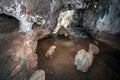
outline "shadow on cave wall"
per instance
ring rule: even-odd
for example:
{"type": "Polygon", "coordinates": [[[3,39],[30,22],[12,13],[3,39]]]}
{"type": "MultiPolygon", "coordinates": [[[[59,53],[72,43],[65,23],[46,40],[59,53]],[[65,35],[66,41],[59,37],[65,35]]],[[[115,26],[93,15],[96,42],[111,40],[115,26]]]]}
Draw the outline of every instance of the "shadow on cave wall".
{"type": "Polygon", "coordinates": [[[19,26],[18,28],[19,24],[19,21],[15,18],[11,16],[4,14],[0,14],[0,33],[10,33],[18,30],[19,26]]]}

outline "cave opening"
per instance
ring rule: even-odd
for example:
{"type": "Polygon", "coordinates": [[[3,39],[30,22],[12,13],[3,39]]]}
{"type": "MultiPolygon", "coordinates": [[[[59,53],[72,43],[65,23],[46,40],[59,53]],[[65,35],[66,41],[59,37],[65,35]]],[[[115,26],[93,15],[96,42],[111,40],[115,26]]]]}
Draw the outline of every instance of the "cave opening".
{"type": "Polygon", "coordinates": [[[74,39],[72,38],[77,39],[83,39],[91,36],[89,34],[83,26],[84,15],[84,11],[86,10],[82,9],[67,9],[67,10],[63,8],[59,13],[59,18],[58,16],[56,28],[53,33],[53,34],[62,35],[68,37],[70,39],[74,39]]]}
{"type": "Polygon", "coordinates": [[[19,27],[17,26],[19,26],[19,22],[15,17],[8,15],[4,14],[0,14],[0,33],[9,33],[17,31],[19,27]]]}

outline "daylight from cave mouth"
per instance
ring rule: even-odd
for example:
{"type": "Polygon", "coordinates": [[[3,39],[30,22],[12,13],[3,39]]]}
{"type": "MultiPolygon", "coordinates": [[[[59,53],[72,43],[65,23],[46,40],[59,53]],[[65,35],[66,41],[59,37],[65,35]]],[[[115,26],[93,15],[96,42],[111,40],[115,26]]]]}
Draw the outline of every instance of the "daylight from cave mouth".
{"type": "Polygon", "coordinates": [[[63,0],[0,0],[0,80],[120,80],[120,44],[120,7],[119,9],[120,4],[120,0],[63,0]]]}

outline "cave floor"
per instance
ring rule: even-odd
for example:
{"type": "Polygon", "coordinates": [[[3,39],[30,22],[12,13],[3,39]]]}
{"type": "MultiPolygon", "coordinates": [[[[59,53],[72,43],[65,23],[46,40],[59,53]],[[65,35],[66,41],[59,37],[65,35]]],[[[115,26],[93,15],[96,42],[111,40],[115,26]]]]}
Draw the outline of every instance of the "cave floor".
{"type": "Polygon", "coordinates": [[[120,57],[120,52],[111,48],[107,45],[103,43],[99,42],[98,48],[99,47],[100,49],[100,53],[97,55],[95,55],[92,66],[89,68],[88,72],[82,73],[84,72],[78,71],[76,71],[74,64],[74,57],[78,50],[83,49],[88,50],[88,46],[91,42],[94,43],[94,40],[88,38],[79,40],[70,40],[63,38],[58,38],[50,37],[39,41],[38,44],[37,52],[38,56],[38,63],[39,69],[41,69],[45,70],[46,74],[46,80],[120,80],[120,61],[119,63],[120,57]],[[45,54],[47,51],[52,45],[55,45],[56,47],[54,54],[52,59],[45,57],[45,54]]]}

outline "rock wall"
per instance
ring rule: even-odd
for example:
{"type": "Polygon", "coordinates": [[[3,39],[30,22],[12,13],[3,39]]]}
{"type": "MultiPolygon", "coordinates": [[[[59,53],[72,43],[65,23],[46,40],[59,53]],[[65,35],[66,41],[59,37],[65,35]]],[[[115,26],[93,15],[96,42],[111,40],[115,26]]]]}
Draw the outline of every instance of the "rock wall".
{"type": "Polygon", "coordinates": [[[4,14],[12,16],[16,18],[19,22],[18,30],[9,34],[7,33],[0,33],[1,37],[0,38],[0,46],[1,50],[0,59],[0,75],[2,75],[1,79],[6,80],[24,80],[29,78],[34,71],[34,67],[35,69],[37,65],[37,56],[35,53],[38,39],[41,39],[51,34],[51,33],[54,29],[56,25],[57,17],[58,13],[63,6],[63,4],[65,9],[67,5],[67,7],[70,6],[72,10],[73,9],[78,9],[82,8],[83,9],[87,7],[87,3],[85,2],[90,2],[89,7],[85,10],[85,14],[83,24],[86,29],[97,39],[104,41],[113,45],[118,48],[120,48],[119,45],[120,39],[119,41],[120,34],[119,36],[120,30],[120,10],[119,5],[120,7],[120,1],[118,0],[98,0],[50,0],[0,0],[0,14],[4,14]],[[24,70],[26,70],[26,75],[24,75],[24,70]],[[27,67],[22,67],[25,66],[27,67]]]}
{"type": "Polygon", "coordinates": [[[56,15],[57,10],[59,10],[61,4],[57,4],[57,3],[61,3],[61,0],[11,0],[7,1],[9,0],[3,0],[5,1],[0,1],[0,13],[2,13],[13,16],[19,20],[20,22],[20,31],[29,31],[32,27],[32,25],[36,22],[42,23],[40,24],[42,25],[41,28],[48,28],[53,29],[51,28],[55,27],[56,21],[56,17],[57,13],[56,15]]]}
{"type": "Polygon", "coordinates": [[[119,48],[120,46],[119,47],[120,41],[120,25],[119,27],[120,23],[120,1],[118,0],[98,0],[100,1],[96,0],[91,0],[89,6],[85,11],[84,21],[83,22],[83,26],[91,33],[93,37],[99,40],[107,43],[113,46],[114,47],[119,48]]]}
{"type": "MultiPolygon", "coordinates": [[[[13,31],[15,32],[5,33],[0,33],[0,47],[1,51],[0,58],[0,75],[1,75],[0,79],[3,80],[29,80],[29,79],[32,74],[36,69],[37,65],[37,55],[34,53],[36,53],[37,41],[39,39],[41,39],[51,34],[51,33],[54,29],[56,25],[57,18],[58,12],[62,6],[65,2],[63,2],[68,0],[1,0],[0,0],[0,14],[3,14],[11,16],[15,18],[19,21],[19,26],[17,26],[17,30],[13,31]]],[[[74,8],[80,8],[80,6],[75,6],[74,4],[80,3],[82,1],[78,1],[77,3],[72,4],[74,0],[70,0],[70,4],[74,5],[74,8]]],[[[2,27],[4,27],[3,25],[2,27]]]]}
{"type": "Polygon", "coordinates": [[[76,6],[76,4],[83,4],[85,3],[81,0],[68,0],[70,1],[66,0],[8,0],[10,1],[6,0],[0,0],[0,13],[2,13],[13,16],[19,20],[20,22],[20,31],[28,31],[33,27],[31,26],[35,23],[33,22],[37,22],[41,23],[41,28],[49,28],[49,30],[50,30],[56,26],[56,21],[57,21],[56,19],[58,18],[56,18],[58,14],[57,12],[61,10],[60,9],[63,5],[67,4],[71,4],[75,7],[73,8],[79,9],[77,8],[82,8],[82,6],[76,6]],[[68,2],[70,3],[67,3],[68,2]]]}

